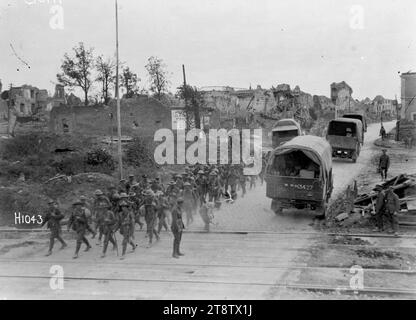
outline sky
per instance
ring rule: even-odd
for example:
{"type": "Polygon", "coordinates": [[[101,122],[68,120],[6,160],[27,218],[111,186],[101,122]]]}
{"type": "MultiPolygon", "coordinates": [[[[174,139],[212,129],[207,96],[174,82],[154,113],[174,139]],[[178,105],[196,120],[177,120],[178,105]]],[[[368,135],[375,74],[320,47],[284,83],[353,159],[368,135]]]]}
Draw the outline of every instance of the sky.
{"type": "MultiPolygon", "coordinates": [[[[119,17],[120,57],[142,79],[140,86],[148,87],[148,80],[144,66],[150,56],[156,56],[164,60],[170,73],[171,91],[175,92],[182,81],[182,64],[186,65],[187,81],[194,86],[229,86],[243,88],[260,86],[267,88],[283,83],[300,86],[301,90],[312,94],[329,96],[331,82],[346,81],[354,90],[353,97],[357,99],[372,98],[380,94],[387,98],[400,97],[400,72],[416,71],[416,1],[410,0],[202,0],[119,0],[119,17]]],[[[87,47],[93,47],[96,55],[114,56],[115,50],[115,0],[0,0],[0,76],[3,86],[29,84],[52,91],[65,53],[70,52],[77,43],[84,42],[87,47]]]]}

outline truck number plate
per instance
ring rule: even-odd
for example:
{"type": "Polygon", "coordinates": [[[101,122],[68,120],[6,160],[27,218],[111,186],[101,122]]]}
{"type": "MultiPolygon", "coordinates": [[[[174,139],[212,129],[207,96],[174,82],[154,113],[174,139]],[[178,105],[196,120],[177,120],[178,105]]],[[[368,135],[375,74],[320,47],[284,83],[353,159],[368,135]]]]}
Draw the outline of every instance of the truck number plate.
{"type": "Polygon", "coordinates": [[[300,190],[309,191],[310,191],[314,188],[313,187],[312,185],[294,184],[285,184],[285,187],[288,187],[300,190]]]}

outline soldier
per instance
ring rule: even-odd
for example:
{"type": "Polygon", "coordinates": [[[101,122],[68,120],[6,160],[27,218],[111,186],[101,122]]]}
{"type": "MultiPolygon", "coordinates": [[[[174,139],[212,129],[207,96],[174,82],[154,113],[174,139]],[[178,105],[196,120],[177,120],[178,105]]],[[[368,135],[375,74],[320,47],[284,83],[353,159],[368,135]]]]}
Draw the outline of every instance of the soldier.
{"type": "Polygon", "coordinates": [[[178,198],[177,200],[177,204],[173,210],[172,211],[172,221],[171,230],[174,236],[173,248],[173,252],[172,257],[177,259],[178,257],[185,255],[180,252],[180,241],[181,243],[183,229],[185,228],[182,218],[182,212],[184,200],[183,198],[178,198]]]}
{"type": "Polygon", "coordinates": [[[129,193],[130,193],[132,186],[136,184],[135,180],[135,176],[132,174],[130,174],[128,178],[128,181],[126,183],[126,192],[129,193]]]}
{"type": "Polygon", "coordinates": [[[112,206],[111,202],[104,194],[101,190],[96,190],[94,194],[95,196],[94,202],[93,204],[92,221],[94,233],[98,231],[99,235],[97,245],[101,244],[102,236],[103,236],[102,221],[102,216],[105,211],[110,207],[112,206]]]}
{"type": "Polygon", "coordinates": [[[251,176],[250,177],[250,190],[251,190],[256,187],[256,179],[257,177],[253,175],[251,176]]]}
{"type": "Polygon", "coordinates": [[[197,190],[198,188],[198,193],[200,201],[200,205],[201,205],[206,202],[207,184],[207,180],[205,174],[206,173],[202,170],[201,169],[198,173],[196,180],[197,190]]]}
{"type": "Polygon", "coordinates": [[[168,226],[166,221],[169,209],[169,203],[168,199],[163,193],[159,191],[158,198],[158,217],[159,221],[158,228],[158,233],[159,235],[163,227],[166,231],[168,231],[168,226]]]}
{"type": "Polygon", "coordinates": [[[76,259],[78,258],[78,254],[83,241],[87,246],[85,250],[86,252],[90,250],[91,246],[85,236],[86,232],[89,228],[87,218],[84,211],[82,207],[82,202],[79,200],[73,203],[73,211],[69,220],[68,225],[68,232],[72,226],[72,228],[77,234],[76,249],[73,258],[76,259]]]}
{"type": "Polygon", "coordinates": [[[246,194],[246,186],[247,178],[244,174],[242,170],[242,168],[240,168],[239,173],[239,184],[242,190],[242,196],[243,198],[246,194]]]}
{"type": "Polygon", "coordinates": [[[217,175],[216,171],[212,171],[210,174],[210,179],[208,183],[209,201],[210,202],[215,202],[218,200],[219,194],[221,188],[217,175]]]}
{"type": "Polygon", "coordinates": [[[177,189],[182,190],[183,190],[183,179],[182,175],[178,174],[176,176],[176,185],[177,189]]]}
{"type": "Polygon", "coordinates": [[[383,125],[384,124],[381,124],[380,133],[381,138],[382,136],[382,140],[385,140],[386,136],[386,131],[383,125]]]}
{"type": "Polygon", "coordinates": [[[127,193],[127,183],[126,179],[121,179],[119,183],[118,190],[119,193],[127,193]]]}
{"type": "Polygon", "coordinates": [[[210,224],[212,223],[213,215],[214,204],[209,202],[202,205],[199,211],[201,217],[204,223],[204,230],[207,232],[211,231],[210,230],[210,224]]]}
{"type": "Polygon", "coordinates": [[[131,204],[131,206],[133,213],[135,217],[135,221],[138,225],[139,223],[140,230],[142,230],[144,225],[141,221],[140,207],[141,205],[141,197],[136,193],[132,191],[137,191],[137,187],[134,187],[130,190],[132,190],[129,194],[129,198],[128,199],[131,204]]]}
{"type": "Polygon", "coordinates": [[[394,189],[391,185],[386,192],[385,201],[385,212],[384,210],[385,216],[387,221],[391,224],[392,230],[391,232],[396,236],[398,235],[398,218],[397,216],[400,210],[400,204],[399,197],[394,193],[394,189]]]}
{"type": "Polygon", "coordinates": [[[390,159],[388,155],[387,154],[387,150],[385,149],[382,150],[383,154],[380,156],[379,163],[379,169],[381,174],[382,180],[382,181],[386,181],[387,179],[387,174],[390,164],[390,159]]]}
{"type": "Polygon", "coordinates": [[[102,216],[102,231],[104,235],[104,239],[103,252],[101,258],[105,258],[108,245],[108,242],[111,242],[113,245],[113,250],[118,248],[117,247],[117,243],[116,243],[114,230],[117,224],[117,220],[114,214],[110,209],[109,205],[104,203],[100,203],[100,206],[105,210],[102,216]]]}
{"type": "Polygon", "coordinates": [[[236,200],[237,198],[236,185],[237,187],[238,173],[236,167],[235,168],[234,166],[230,168],[229,179],[228,179],[231,191],[230,193],[232,200],[236,200]]]}
{"type": "Polygon", "coordinates": [[[183,210],[185,211],[187,222],[187,228],[193,221],[193,212],[194,208],[195,198],[191,189],[191,184],[187,182],[185,183],[184,184],[184,189],[182,197],[184,201],[183,206],[183,210]]]}
{"type": "Polygon", "coordinates": [[[108,197],[106,197],[110,200],[112,207],[112,209],[115,210],[117,206],[119,199],[119,194],[114,186],[111,186],[107,189],[109,190],[108,195],[108,197]]]}
{"type": "Polygon", "coordinates": [[[46,256],[51,256],[54,245],[54,240],[57,239],[61,242],[62,245],[61,250],[67,247],[67,245],[61,236],[61,227],[60,223],[64,216],[60,211],[56,204],[52,199],[48,203],[49,207],[46,215],[42,224],[42,228],[47,222],[47,228],[51,230],[50,239],[49,250],[46,256]]]}
{"type": "Polygon", "coordinates": [[[123,260],[125,257],[127,246],[129,243],[132,247],[132,249],[134,252],[137,246],[132,240],[134,232],[135,219],[133,214],[129,207],[128,201],[123,201],[119,204],[122,210],[120,213],[118,228],[120,229],[120,233],[123,237],[122,248],[122,255],[120,259],[123,260]]]}
{"type": "Polygon", "coordinates": [[[160,178],[158,177],[156,178],[152,181],[151,186],[152,191],[156,193],[156,192],[161,191],[163,192],[164,190],[163,186],[160,181],[160,178]]]}
{"type": "Polygon", "coordinates": [[[155,209],[155,199],[154,194],[151,189],[148,189],[148,190],[144,192],[144,200],[145,216],[145,220],[147,227],[147,235],[149,239],[149,242],[148,247],[152,246],[153,236],[154,234],[158,242],[160,239],[159,235],[157,232],[156,227],[157,213],[155,209]]]}
{"type": "MultiPolygon", "coordinates": [[[[89,206],[87,202],[87,198],[83,195],[81,195],[80,198],[79,198],[82,203],[82,207],[85,213],[87,218],[88,224],[90,227],[92,224],[92,216],[91,212],[88,207],[90,207],[89,206]]],[[[93,236],[94,237],[95,237],[94,233],[93,236]]],[[[93,229],[92,227],[91,229],[93,229]]]]}

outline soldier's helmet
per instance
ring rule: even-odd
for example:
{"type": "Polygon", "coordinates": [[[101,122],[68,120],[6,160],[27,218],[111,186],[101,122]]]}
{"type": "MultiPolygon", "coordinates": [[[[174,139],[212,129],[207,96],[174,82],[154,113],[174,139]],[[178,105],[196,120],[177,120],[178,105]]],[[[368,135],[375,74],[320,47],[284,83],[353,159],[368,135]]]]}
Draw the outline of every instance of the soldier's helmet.
{"type": "Polygon", "coordinates": [[[125,201],[121,201],[119,205],[121,207],[128,207],[129,206],[127,202],[125,201]]]}
{"type": "Polygon", "coordinates": [[[74,201],[72,205],[74,206],[79,205],[83,205],[83,202],[79,199],[75,201],[74,201]]]}
{"type": "Polygon", "coordinates": [[[184,187],[190,186],[192,185],[188,182],[185,182],[184,185],[184,187]]]}
{"type": "MultiPolygon", "coordinates": [[[[99,190],[96,190],[94,194],[97,196],[104,195],[104,194],[101,190],[97,189],[99,190]]],[[[113,189],[111,186],[110,189],[113,189]]]]}
{"type": "Polygon", "coordinates": [[[179,203],[183,203],[184,201],[185,200],[181,197],[180,196],[177,200],[178,205],[179,203]]]}
{"type": "Polygon", "coordinates": [[[118,196],[122,199],[124,199],[130,197],[126,194],[128,193],[122,193],[118,196]]]}
{"type": "Polygon", "coordinates": [[[131,175],[130,173],[129,178],[134,178],[135,177],[132,173],[131,175]]]}
{"type": "Polygon", "coordinates": [[[206,173],[202,170],[200,170],[199,169],[198,174],[202,174],[202,175],[206,173]]]}
{"type": "Polygon", "coordinates": [[[216,176],[217,175],[216,172],[212,171],[210,174],[210,176],[216,176]]]}

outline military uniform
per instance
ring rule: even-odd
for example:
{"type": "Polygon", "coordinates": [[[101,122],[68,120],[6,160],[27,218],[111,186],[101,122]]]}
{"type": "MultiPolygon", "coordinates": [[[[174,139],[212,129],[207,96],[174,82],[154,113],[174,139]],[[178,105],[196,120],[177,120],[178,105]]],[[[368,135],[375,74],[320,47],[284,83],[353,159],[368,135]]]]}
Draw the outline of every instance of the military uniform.
{"type": "Polygon", "coordinates": [[[191,191],[191,186],[189,183],[185,183],[184,186],[184,190],[182,196],[184,201],[183,208],[184,211],[186,215],[187,223],[188,228],[189,226],[193,221],[193,213],[195,206],[195,199],[192,189],[191,191]]]}
{"type": "Polygon", "coordinates": [[[184,199],[180,198],[177,200],[178,204],[172,211],[172,221],[171,230],[174,236],[173,248],[173,252],[172,256],[175,258],[178,258],[183,255],[180,251],[180,245],[182,237],[182,233],[185,227],[182,218],[182,210],[183,200],[184,199]]]}
{"type": "Polygon", "coordinates": [[[385,153],[383,153],[380,158],[379,161],[379,168],[383,182],[384,181],[387,179],[387,173],[390,166],[390,160],[389,156],[385,153]]]}
{"type": "Polygon", "coordinates": [[[117,220],[113,212],[107,207],[104,209],[107,209],[103,212],[102,219],[102,231],[104,235],[104,241],[102,257],[105,257],[108,245],[108,242],[111,242],[113,244],[113,248],[116,249],[117,243],[116,245],[114,230],[117,224],[117,220]]]}
{"type": "Polygon", "coordinates": [[[149,245],[151,245],[153,240],[153,235],[155,235],[158,241],[159,239],[159,235],[157,232],[156,227],[157,217],[157,213],[155,209],[155,202],[154,193],[150,190],[149,190],[144,193],[145,220],[147,227],[147,235],[149,239],[149,245]]]}
{"type": "MultiPolygon", "coordinates": [[[[60,226],[61,221],[64,217],[64,216],[57,207],[50,207],[43,221],[42,226],[42,227],[46,224],[47,224],[47,228],[51,230],[50,239],[49,250],[47,255],[49,256],[52,252],[54,244],[54,240],[57,239],[61,242],[62,246],[62,249],[66,247],[67,245],[61,236],[61,224],[60,226]]],[[[49,202],[50,205],[54,204],[54,202],[49,202]]]]}
{"type": "Polygon", "coordinates": [[[169,210],[169,203],[167,198],[165,198],[167,197],[163,195],[159,197],[158,202],[158,217],[159,221],[158,228],[159,235],[163,227],[167,232],[168,230],[168,226],[166,221],[167,217],[167,213],[169,210]]]}
{"type": "Polygon", "coordinates": [[[119,225],[120,233],[123,237],[122,248],[122,260],[126,254],[127,244],[129,244],[132,246],[133,252],[136,248],[136,244],[132,241],[134,233],[135,219],[133,212],[129,208],[128,202],[123,202],[119,205],[122,207],[122,211],[120,212],[119,221],[119,225]]]}
{"type": "Polygon", "coordinates": [[[99,234],[98,243],[101,243],[102,238],[103,234],[102,221],[103,217],[103,213],[107,211],[107,209],[112,207],[112,204],[110,200],[99,190],[98,189],[95,193],[96,198],[95,198],[93,206],[92,217],[92,229],[96,232],[98,231],[99,234]]]}
{"type": "Polygon", "coordinates": [[[73,231],[77,232],[76,250],[74,255],[74,259],[78,258],[78,254],[83,241],[87,247],[85,251],[88,251],[91,247],[88,241],[85,236],[87,230],[90,230],[87,218],[84,209],[80,206],[82,206],[82,202],[75,202],[73,206],[76,206],[73,211],[69,220],[68,227],[68,231],[72,227],[73,231]]]}
{"type": "Polygon", "coordinates": [[[376,214],[378,230],[383,232],[386,222],[392,226],[393,232],[398,232],[398,219],[396,215],[400,210],[400,202],[398,196],[391,189],[386,191],[381,191],[378,196],[376,204],[376,214]]]}

